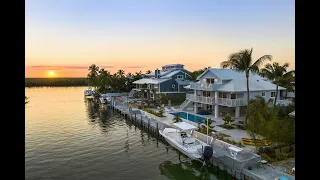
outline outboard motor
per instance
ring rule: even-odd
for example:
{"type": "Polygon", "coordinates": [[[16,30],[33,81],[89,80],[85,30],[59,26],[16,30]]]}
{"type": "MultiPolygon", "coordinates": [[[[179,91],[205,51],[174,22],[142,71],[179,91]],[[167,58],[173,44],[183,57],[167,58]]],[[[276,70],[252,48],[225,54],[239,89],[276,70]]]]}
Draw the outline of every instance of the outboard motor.
{"type": "Polygon", "coordinates": [[[204,148],[203,157],[205,164],[209,165],[210,163],[211,165],[210,159],[212,158],[213,154],[213,148],[210,146],[205,146],[204,148]]]}

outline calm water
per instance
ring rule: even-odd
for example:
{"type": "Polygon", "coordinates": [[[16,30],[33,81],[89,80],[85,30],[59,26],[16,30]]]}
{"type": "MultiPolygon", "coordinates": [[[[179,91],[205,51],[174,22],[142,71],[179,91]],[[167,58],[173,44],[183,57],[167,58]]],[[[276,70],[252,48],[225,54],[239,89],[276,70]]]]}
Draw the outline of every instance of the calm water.
{"type": "Polygon", "coordinates": [[[69,87],[55,88],[26,88],[25,91],[30,101],[25,108],[26,112],[25,129],[26,127],[25,142],[25,173],[26,179],[57,179],[55,180],[66,179],[96,180],[105,179],[115,180],[140,179],[160,180],[173,179],[177,180],[208,179],[232,179],[223,172],[211,168],[201,168],[202,164],[197,162],[187,162],[188,159],[181,155],[181,163],[177,151],[170,148],[166,151],[166,144],[152,137],[120,116],[112,113],[112,111],[103,111],[99,110],[98,106],[90,102],[85,102],[84,95],[84,91],[85,87],[69,87]]]}

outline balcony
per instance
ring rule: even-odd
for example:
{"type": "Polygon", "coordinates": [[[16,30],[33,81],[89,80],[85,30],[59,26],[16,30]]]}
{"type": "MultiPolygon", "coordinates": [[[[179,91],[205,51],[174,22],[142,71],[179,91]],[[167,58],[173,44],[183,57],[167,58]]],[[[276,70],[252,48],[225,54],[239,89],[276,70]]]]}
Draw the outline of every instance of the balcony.
{"type": "Polygon", "coordinates": [[[204,90],[213,91],[212,84],[200,83],[192,83],[191,81],[190,85],[190,89],[204,90]]]}
{"type": "Polygon", "coordinates": [[[219,98],[218,104],[220,105],[232,107],[237,106],[241,106],[245,105],[244,103],[244,99],[240,98],[242,99],[231,99],[223,98],[219,98]]]}
{"type": "Polygon", "coordinates": [[[245,99],[232,99],[220,98],[218,99],[218,103],[215,102],[215,98],[214,97],[196,96],[191,94],[187,94],[186,97],[187,100],[200,103],[213,105],[217,104],[219,105],[232,107],[241,106],[245,105],[244,100],[245,99]]]}
{"type": "Polygon", "coordinates": [[[187,94],[186,97],[186,99],[191,101],[201,103],[208,104],[212,105],[215,101],[215,98],[213,97],[197,96],[191,94],[187,94]]]}

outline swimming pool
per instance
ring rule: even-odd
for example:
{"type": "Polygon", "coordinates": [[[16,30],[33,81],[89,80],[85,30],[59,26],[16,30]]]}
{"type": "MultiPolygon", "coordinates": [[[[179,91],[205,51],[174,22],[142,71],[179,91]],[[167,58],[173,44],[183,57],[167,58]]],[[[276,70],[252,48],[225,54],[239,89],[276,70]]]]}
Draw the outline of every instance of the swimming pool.
{"type": "Polygon", "coordinates": [[[197,123],[199,119],[200,123],[204,123],[203,122],[205,118],[203,117],[197,116],[193,114],[190,114],[189,112],[188,116],[186,112],[179,112],[177,113],[170,113],[173,115],[177,115],[181,118],[186,119],[193,122],[197,123]]]}

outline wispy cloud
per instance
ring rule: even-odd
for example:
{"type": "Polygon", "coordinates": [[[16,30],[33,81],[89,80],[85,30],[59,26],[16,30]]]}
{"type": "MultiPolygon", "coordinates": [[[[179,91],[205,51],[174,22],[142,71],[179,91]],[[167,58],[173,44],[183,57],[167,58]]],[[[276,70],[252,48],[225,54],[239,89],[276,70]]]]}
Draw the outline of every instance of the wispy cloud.
{"type": "Polygon", "coordinates": [[[125,68],[144,68],[148,66],[146,66],[128,66],[125,68]]]}
{"type": "MultiPolygon", "coordinates": [[[[54,70],[69,69],[87,69],[90,67],[88,66],[51,66],[39,65],[37,66],[27,66],[27,68],[28,68],[36,70],[54,70]]],[[[113,66],[99,66],[100,70],[102,68],[113,68],[113,66]]]]}

